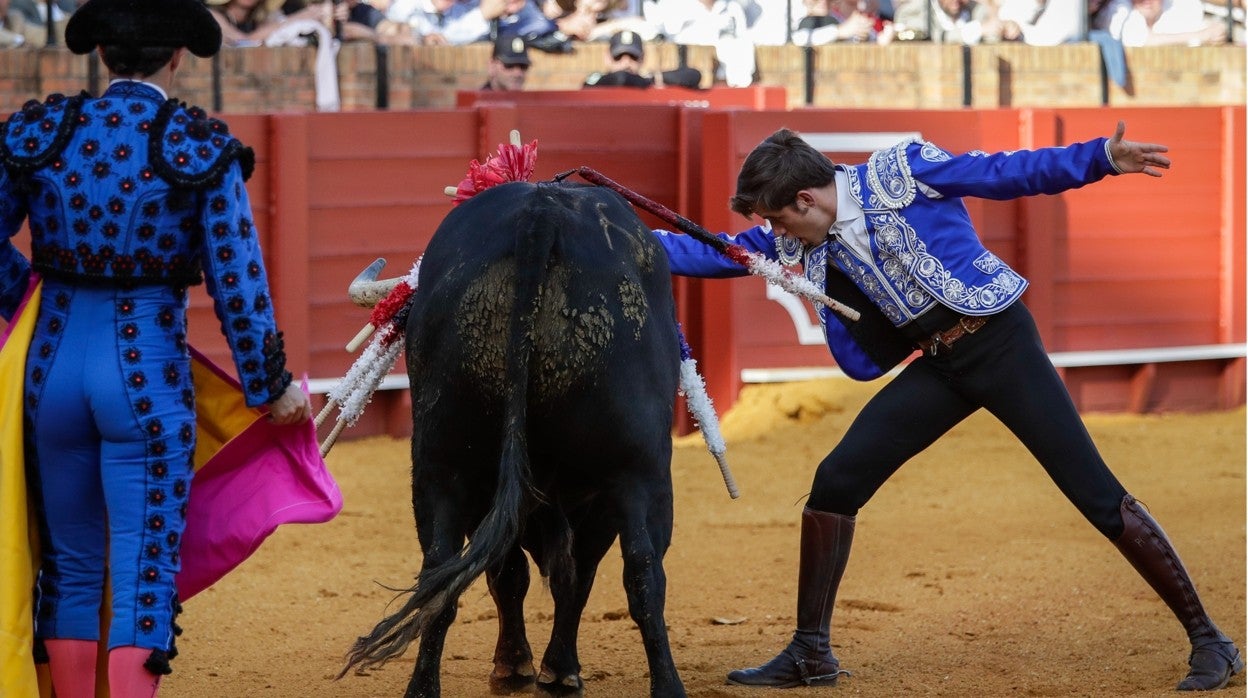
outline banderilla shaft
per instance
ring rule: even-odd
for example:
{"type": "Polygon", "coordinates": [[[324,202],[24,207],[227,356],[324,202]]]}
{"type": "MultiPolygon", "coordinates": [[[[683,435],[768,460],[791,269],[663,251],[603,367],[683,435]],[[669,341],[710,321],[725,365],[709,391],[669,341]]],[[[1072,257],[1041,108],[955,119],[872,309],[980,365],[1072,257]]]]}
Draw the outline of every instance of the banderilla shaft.
{"type": "MultiPolygon", "coordinates": [[[[741,258],[742,254],[753,255],[711,233],[698,224],[643,195],[624,186],[588,166],[582,166],[575,169],[556,175],[554,179],[559,182],[574,173],[593,184],[606,187],[620,195],[630,202],[655,215],[662,220],[744,266],[749,266],[741,258]]],[[[817,291],[811,298],[852,321],[860,320],[859,312],[817,291]]],[[[793,293],[792,277],[776,282],[793,293]]],[[[783,274],[787,276],[788,272],[781,268],[783,274]]]]}
{"type": "Polygon", "coordinates": [[[594,184],[606,187],[616,192],[632,203],[655,215],[668,224],[712,247],[721,253],[728,254],[729,243],[711,233],[696,223],[649,198],[622,185],[590,167],[582,166],[574,170],[558,175],[555,179],[561,179],[573,173],[594,184]]]}

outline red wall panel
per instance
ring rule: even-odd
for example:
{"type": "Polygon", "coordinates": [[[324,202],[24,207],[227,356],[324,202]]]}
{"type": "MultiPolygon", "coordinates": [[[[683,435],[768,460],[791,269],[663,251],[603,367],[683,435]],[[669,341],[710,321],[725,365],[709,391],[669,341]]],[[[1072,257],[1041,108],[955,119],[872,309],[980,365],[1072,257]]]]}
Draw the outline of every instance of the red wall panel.
{"type": "MultiPolygon", "coordinates": [[[[345,300],[345,287],[357,272],[379,255],[389,259],[388,275],[406,273],[451,205],[442,189],[461,180],[471,159],[485,158],[517,128],[524,142],[539,141],[536,180],[585,164],[715,231],[740,231],[751,224],[727,209],[740,161],[761,139],[782,125],[807,134],[917,133],[953,151],[1055,146],[1110,133],[1119,117],[1128,122],[1127,138],[1167,142],[1175,166],[1160,180],[1133,174],[1062,194],[1005,202],[968,200],[968,208],[988,245],[1033,282],[1026,298],[1052,352],[1241,343],[1245,333],[1245,111],[1243,107],[963,111],[793,110],[754,105],[744,109],[662,102],[633,104],[605,93],[577,106],[530,96],[449,110],[231,116],[230,129],[257,152],[257,171],[248,185],[293,369],[326,380],[341,377],[354,359],[342,349],[369,315],[345,300]]],[[[727,281],[675,279],[679,317],[719,410],[732,406],[744,369],[834,366],[822,342],[801,345],[789,314],[754,277],[727,281]]],[[[1062,369],[1079,406],[1089,409],[1204,407],[1243,403],[1243,359],[1173,363],[1147,370],[1134,366],[1062,369]]],[[[192,292],[192,342],[219,362],[230,365],[205,293],[201,286],[192,292]]],[[[403,397],[381,396],[355,434],[404,429],[403,397]]],[[[861,162],[877,144],[828,151],[837,160],[861,162]]],[[[805,324],[814,324],[814,315],[804,306],[805,324]]]]}

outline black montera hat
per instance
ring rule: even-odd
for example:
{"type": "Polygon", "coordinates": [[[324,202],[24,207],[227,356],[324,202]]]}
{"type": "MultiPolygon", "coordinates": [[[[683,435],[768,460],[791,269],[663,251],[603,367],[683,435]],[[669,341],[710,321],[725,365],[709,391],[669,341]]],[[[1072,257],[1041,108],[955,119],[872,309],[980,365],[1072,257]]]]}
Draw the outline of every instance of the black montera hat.
{"type": "Polygon", "coordinates": [[[207,57],[214,55],[221,47],[222,37],[220,26],[201,0],[89,0],[71,14],[65,30],[65,44],[75,54],[86,54],[98,46],[107,45],[150,47],[185,47],[196,56],[207,57]]]}
{"type": "Polygon", "coordinates": [[[613,59],[618,59],[621,55],[628,54],[633,56],[639,61],[643,60],[644,48],[641,37],[633,31],[625,30],[616,33],[610,37],[610,54],[613,59]]]}
{"type": "Polygon", "coordinates": [[[493,53],[493,57],[508,66],[519,65],[530,66],[531,62],[528,53],[527,46],[524,40],[518,36],[500,36],[495,42],[493,53]]]}

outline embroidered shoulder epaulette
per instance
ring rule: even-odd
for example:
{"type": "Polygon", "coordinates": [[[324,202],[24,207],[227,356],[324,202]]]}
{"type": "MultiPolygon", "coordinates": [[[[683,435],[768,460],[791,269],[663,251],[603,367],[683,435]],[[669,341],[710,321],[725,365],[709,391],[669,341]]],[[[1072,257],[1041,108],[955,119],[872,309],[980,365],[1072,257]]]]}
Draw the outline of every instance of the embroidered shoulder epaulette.
{"type": "Polygon", "coordinates": [[[200,107],[188,106],[175,100],[168,100],[159,109],[151,127],[149,146],[149,156],[154,172],[177,188],[198,189],[217,184],[234,161],[239,162],[245,181],[253,174],[255,161],[254,151],[231,135],[225,122],[210,117],[200,107]]]}
{"type": "Polygon", "coordinates": [[[911,172],[906,153],[907,148],[913,143],[921,143],[926,147],[930,144],[917,137],[911,137],[893,146],[875,151],[870,157],[867,164],[867,177],[873,196],[878,197],[884,208],[902,208],[913,202],[917,189],[917,184],[911,172]]]}
{"type": "Polygon", "coordinates": [[[7,169],[19,176],[28,175],[52,162],[61,154],[76,128],[89,118],[82,113],[82,105],[87,96],[83,93],[74,97],[55,94],[48,96],[45,101],[30,100],[0,127],[0,160],[7,169]]]}

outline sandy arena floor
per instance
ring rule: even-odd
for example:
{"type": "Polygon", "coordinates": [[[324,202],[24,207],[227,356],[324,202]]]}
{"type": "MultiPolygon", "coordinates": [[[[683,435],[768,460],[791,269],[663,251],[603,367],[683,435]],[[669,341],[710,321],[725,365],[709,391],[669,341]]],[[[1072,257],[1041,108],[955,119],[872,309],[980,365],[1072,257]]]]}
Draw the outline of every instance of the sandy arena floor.
{"type": "MultiPolygon", "coordinates": [[[[833,624],[834,650],[853,675],[836,688],[797,691],[783,695],[924,696],[1175,696],[1172,687],[1186,670],[1187,643],[1178,622],[1118,553],[1061,496],[1027,452],[992,418],[980,412],[898,473],[859,515],[854,550],[838,598],[833,624]]],[[[409,586],[420,560],[410,509],[406,440],[371,438],[337,444],[327,460],[346,497],[344,511],[330,524],[281,528],[243,567],[186,604],[178,659],[160,694],[166,698],[401,697],[416,648],[379,670],[335,680],[349,645],[381,618],[392,587],[409,586]]],[[[667,619],[677,664],[690,697],[780,695],[724,685],[726,671],[766,660],[784,646],[793,630],[799,517],[813,469],[878,385],[830,380],[750,388],[723,422],[729,459],[743,497],[731,500],[699,435],[678,439],[674,460],[676,527],[667,559],[667,619]]],[[[1088,416],[1086,422],[1118,477],[1150,509],[1176,544],[1214,620],[1245,648],[1245,410],[1200,415],[1088,416]]],[[[639,636],[625,609],[618,550],[603,560],[582,624],[580,651],[587,697],[646,696],[649,682],[639,636]]],[[[483,579],[465,595],[443,659],[444,696],[486,696],[496,622],[483,579]]],[[[535,653],[541,654],[550,625],[550,595],[535,582],[526,616],[535,653]]],[[[1242,675],[1222,695],[1245,695],[1242,675]]]]}

